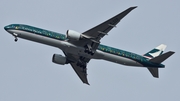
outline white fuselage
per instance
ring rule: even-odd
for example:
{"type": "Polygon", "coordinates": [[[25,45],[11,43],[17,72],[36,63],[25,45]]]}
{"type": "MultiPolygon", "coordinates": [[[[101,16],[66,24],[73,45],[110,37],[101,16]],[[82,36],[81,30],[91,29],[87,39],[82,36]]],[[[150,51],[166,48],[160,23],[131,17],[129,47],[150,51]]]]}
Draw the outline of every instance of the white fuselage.
{"type": "Polygon", "coordinates": [[[18,30],[8,30],[9,33],[13,33],[17,34],[17,38],[18,37],[29,40],[44,44],[56,47],[62,49],[60,50],[67,52],[65,53],[70,53],[76,55],[86,57],[92,59],[101,59],[116,63],[124,65],[133,66],[143,66],[143,65],[133,60],[123,57],[115,55],[108,53],[98,50],[96,50],[95,54],[93,56],[88,54],[84,52],[84,47],[80,47],[68,42],[69,41],[63,41],[59,40],[44,36],[38,35],[34,33],[18,30]]]}

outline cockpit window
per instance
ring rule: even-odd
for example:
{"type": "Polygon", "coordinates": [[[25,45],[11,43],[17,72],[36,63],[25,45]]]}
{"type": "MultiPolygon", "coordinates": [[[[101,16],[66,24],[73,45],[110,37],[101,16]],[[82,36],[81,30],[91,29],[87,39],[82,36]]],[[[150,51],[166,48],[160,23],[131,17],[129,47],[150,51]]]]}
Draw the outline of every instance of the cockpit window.
{"type": "Polygon", "coordinates": [[[18,25],[17,27],[16,25],[15,29],[19,29],[18,25]]]}
{"type": "Polygon", "coordinates": [[[16,26],[12,25],[10,26],[13,28],[16,26]]]}
{"type": "Polygon", "coordinates": [[[15,24],[10,25],[10,27],[14,29],[19,29],[19,26],[15,24]]]}

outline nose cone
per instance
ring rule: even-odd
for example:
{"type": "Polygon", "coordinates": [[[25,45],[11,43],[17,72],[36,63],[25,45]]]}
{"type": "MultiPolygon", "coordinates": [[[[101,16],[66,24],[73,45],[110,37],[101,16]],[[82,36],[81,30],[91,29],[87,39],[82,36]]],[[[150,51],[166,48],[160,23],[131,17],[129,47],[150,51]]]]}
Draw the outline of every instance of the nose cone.
{"type": "Polygon", "coordinates": [[[7,32],[9,28],[10,30],[10,26],[5,26],[4,28],[7,32]]]}
{"type": "Polygon", "coordinates": [[[7,32],[7,26],[6,26],[4,28],[7,32]]]}

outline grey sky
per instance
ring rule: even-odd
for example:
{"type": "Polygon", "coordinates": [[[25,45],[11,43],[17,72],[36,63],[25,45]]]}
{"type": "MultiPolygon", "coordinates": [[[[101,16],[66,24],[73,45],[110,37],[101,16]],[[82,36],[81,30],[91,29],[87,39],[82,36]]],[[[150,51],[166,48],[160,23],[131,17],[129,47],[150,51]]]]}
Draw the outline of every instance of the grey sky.
{"type": "Polygon", "coordinates": [[[176,101],[180,100],[180,82],[179,78],[180,76],[179,57],[180,21],[180,5],[180,0],[151,0],[147,1],[143,0],[103,0],[99,1],[95,0],[53,0],[31,0],[27,1],[23,0],[1,0],[0,7],[0,25],[1,31],[0,44],[1,48],[0,57],[1,62],[0,65],[0,101],[114,101],[119,100],[132,101],[176,101]],[[2,28],[6,25],[16,23],[31,25],[57,32],[65,33],[68,28],[79,32],[83,32],[91,28],[117,14],[130,7],[131,6],[139,6],[126,16],[108,35],[102,39],[101,43],[140,54],[143,54],[162,43],[167,44],[167,51],[171,50],[176,52],[174,55],[164,62],[166,68],[160,70],[160,79],[154,79],[147,69],[143,68],[130,67],[99,60],[91,60],[88,66],[88,78],[90,86],[83,84],[69,64],[64,66],[53,64],[51,61],[52,55],[55,53],[63,54],[62,51],[56,48],[29,41],[21,39],[19,39],[17,43],[14,42],[14,38],[2,28]]]}

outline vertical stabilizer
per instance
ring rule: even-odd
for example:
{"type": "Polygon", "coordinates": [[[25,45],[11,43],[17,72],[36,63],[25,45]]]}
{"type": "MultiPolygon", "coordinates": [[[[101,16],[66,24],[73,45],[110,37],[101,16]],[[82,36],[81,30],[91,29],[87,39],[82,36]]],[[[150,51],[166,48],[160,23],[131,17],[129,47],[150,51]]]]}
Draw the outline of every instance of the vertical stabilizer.
{"type": "Polygon", "coordinates": [[[161,55],[167,46],[163,44],[160,45],[152,50],[145,54],[143,55],[146,57],[151,58],[149,59],[154,58],[158,56],[161,55]]]}
{"type": "MultiPolygon", "coordinates": [[[[144,57],[149,58],[149,61],[156,64],[160,64],[165,60],[171,56],[171,55],[175,53],[171,51],[170,51],[164,54],[162,54],[166,48],[167,46],[163,44],[162,44],[158,46],[157,47],[145,54],[144,53],[144,57]]],[[[148,69],[153,76],[153,77],[158,78],[159,78],[158,67],[149,67],[146,69],[148,69]]]]}

